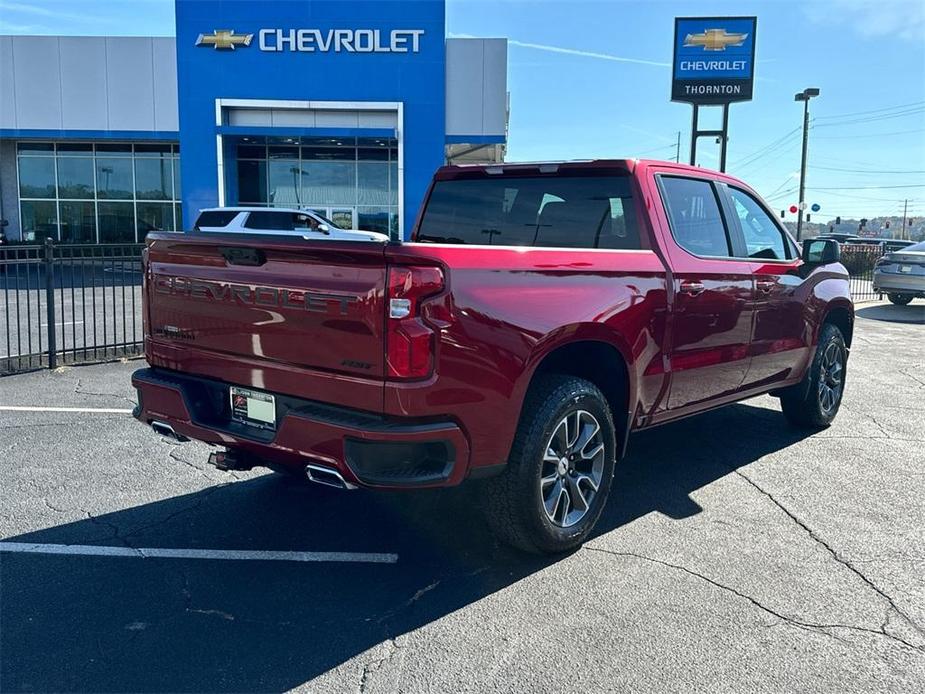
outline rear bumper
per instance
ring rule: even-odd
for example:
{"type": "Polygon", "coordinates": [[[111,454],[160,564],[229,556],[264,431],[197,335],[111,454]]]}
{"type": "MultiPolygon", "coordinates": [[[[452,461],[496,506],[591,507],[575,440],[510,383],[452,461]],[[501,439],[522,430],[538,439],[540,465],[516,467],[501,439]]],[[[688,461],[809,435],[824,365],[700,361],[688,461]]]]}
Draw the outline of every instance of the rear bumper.
{"type": "Polygon", "coordinates": [[[873,285],[874,291],[890,293],[907,293],[919,296],[925,295],[925,275],[917,275],[902,273],[890,273],[879,271],[875,271],[873,279],[873,285]]]}
{"type": "Polygon", "coordinates": [[[276,394],[277,412],[276,431],[262,430],[231,420],[230,413],[228,383],[191,376],[168,370],[147,368],[135,371],[131,380],[138,393],[138,405],[133,414],[142,423],[160,422],[170,425],[177,434],[212,444],[224,446],[246,455],[258,464],[300,471],[309,463],[337,470],[347,482],[367,487],[388,488],[454,486],[465,478],[469,467],[470,449],[467,437],[455,422],[403,420],[276,394]]]}

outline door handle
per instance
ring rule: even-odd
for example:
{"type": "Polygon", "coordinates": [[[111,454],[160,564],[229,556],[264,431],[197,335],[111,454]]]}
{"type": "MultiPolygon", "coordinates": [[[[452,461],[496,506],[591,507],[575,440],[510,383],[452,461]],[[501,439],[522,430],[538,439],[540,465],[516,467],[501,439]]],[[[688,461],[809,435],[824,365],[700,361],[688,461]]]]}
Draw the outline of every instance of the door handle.
{"type": "Polygon", "coordinates": [[[770,293],[773,288],[775,284],[773,281],[765,280],[758,280],[756,283],[758,290],[765,293],[770,293]]]}
{"type": "Polygon", "coordinates": [[[704,292],[705,288],[702,282],[691,280],[682,280],[680,283],[680,292],[693,296],[696,296],[704,292]]]}

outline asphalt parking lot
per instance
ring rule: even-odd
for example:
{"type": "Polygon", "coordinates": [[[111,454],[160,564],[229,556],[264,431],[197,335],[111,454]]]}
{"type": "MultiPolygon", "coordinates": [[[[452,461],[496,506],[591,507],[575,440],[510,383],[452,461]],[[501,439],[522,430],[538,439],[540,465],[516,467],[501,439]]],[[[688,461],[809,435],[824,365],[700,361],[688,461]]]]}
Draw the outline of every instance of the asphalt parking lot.
{"type": "Polygon", "coordinates": [[[128,376],[141,362],[71,368],[0,378],[0,406],[78,408],[98,411],[0,411],[0,538],[6,543],[108,547],[113,555],[0,552],[0,691],[274,691],[292,689],[323,692],[546,691],[912,692],[925,690],[925,325],[873,319],[925,316],[924,303],[859,312],[843,409],[832,428],[812,435],[787,427],[773,398],[764,397],[634,436],[597,535],[575,554],[554,559],[519,556],[495,544],[472,509],[472,491],[385,495],[302,486],[272,473],[221,473],[206,466],[207,447],[163,441],[123,412],[134,404],[128,376]],[[241,553],[210,560],[194,550],[237,550],[241,553]],[[153,556],[146,549],[187,550],[178,557],[153,556]]]}

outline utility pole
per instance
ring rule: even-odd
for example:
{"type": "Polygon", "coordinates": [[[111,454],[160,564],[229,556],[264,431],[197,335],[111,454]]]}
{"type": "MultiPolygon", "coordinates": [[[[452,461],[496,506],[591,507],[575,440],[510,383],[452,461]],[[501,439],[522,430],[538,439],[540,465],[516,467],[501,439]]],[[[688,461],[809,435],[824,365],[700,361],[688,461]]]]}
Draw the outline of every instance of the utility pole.
{"type": "Polygon", "coordinates": [[[807,157],[807,153],[809,122],[809,116],[808,105],[810,99],[819,95],[821,91],[817,88],[808,88],[795,95],[794,100],[804,102],[803,132],[802,141],[802,153],[800,175],[798,207],[798,216],[796,233],[797,241],[801,241],[801,235],[804,211],[806,206],[804,198],[807,157]]]}
{"type": "Polygon", "coordinates": [[[680,155],[681,133],[680,129],[677,133],[676,156],[676,163],[680,163],[680,155]]]}
{"type": "Polygon", "coordinates": [[[904,202],[904,208],[902,222],[902,226],[901,239],[905,239],[906,235],[905,231],[906,231],[907,216],[908,198],[904,202]]]}

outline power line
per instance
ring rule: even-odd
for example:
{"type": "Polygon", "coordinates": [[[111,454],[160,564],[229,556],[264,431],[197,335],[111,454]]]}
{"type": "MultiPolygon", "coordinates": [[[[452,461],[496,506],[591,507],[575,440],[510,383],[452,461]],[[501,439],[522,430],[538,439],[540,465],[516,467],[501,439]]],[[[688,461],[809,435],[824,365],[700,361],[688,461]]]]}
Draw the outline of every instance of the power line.
{"type": "Polygon", "coordinates": [[[830,115],[826,116],[818,116],[817,120],[825,120],[867,115],[886,111],[890,111],[925,105],[925,101],[919,101],[906,104],[903,104],[880,108],[871,110],[830,115]]]}
{"type": "Polygon", "coordinates": [[[858,134],[852,135],[839,135],[829,136],[823,135],[817,136],[813,139],[853,139],[860,138],[883,137],[916,133],[925,131],[925,128],[918,128],[909,130],[884,133],[858,134]]]}
{"type": "Polygon", "coordinates": [[[646,150],[642,152],[638,152],[637,155],[645,154],[650,153],[662,151],[669,149],[675,149],[676,145],[672,144],[673,145],[669,145],[657,148],[646,150]]]}
{"type": "Polygon", "coordinates": [[[868,117],[852,119],[828,123],[821,123],[817,127],[829,127],[844,126],[886,120],[914,115],[922,113],[925,113],[925,108],[917,108],[904,111],[868,117]]]}
{"type": "Polygon", "coordinates": [[[798,126],[781,137],[741,158],[732,163],[734,165],[738,165],[743,164],[746,160],[750,159],[754,156],[772,150],[785,140],[801,130],[801,126],[798,126]]]}
{"type": "Polygon", "coordinates": [[[809,168],[846,173],[873,174],[925,174],[925,170],[885,170],[863,169],[848,169],[841,167],[832,167],[816,165],[810,165],[809,168]]]}
{"type": "Polygon", "coordinates": [[[903,184],[899,185],[873,186],[852,186],[830,187],[820,187],[812,188],[812,190],[823,191],[830,190],[866,190],[889,189],[918,188],[925,188],[925,184],[903,184]]]}

